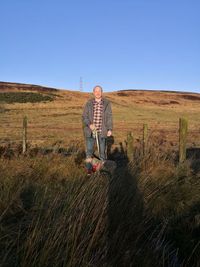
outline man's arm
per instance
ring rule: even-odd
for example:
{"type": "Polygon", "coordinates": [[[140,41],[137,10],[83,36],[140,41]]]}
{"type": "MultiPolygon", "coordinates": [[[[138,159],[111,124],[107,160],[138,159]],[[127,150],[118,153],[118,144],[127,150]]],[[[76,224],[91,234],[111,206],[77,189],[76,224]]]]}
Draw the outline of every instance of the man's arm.
{"type": "Polygon", "coordinates": [[[107,128],[108,132],[107,135],[110,136],[112,135],[113,124],[112,113],[111,103],[109,101],[107,108],[107,128]]]}
{"type": "Polygon", "coordinates": [[[89,115],[88,103],[86,103],[83,110],[82,119],[84,125],[89,127],[90,124],[89,115]]]}
{"type": "Polygon", "coordinates": [[[91,130],[92,132],[95,128],[95,125],[91,123],[90,119],[89,118],[89,111],[88,102],[87,102],[84,108],[82,116],[83,125],[86,126],[88,126],[91,130]]]}

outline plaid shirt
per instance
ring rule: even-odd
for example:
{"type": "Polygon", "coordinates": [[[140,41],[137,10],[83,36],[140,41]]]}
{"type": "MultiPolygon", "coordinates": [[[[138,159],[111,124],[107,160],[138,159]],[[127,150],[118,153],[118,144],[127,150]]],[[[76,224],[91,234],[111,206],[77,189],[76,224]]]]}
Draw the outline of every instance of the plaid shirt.
{"type": "Polygon", "coordinates": [[[100,102],[94,101],[93,106],[93,115],[94,113],[93,120],[93,125],[94,123],[96,130],[97,128],[97,132],[101,133],[102,129],[102,119],[103,107],[103,103],[102,98],[100,102]]]}

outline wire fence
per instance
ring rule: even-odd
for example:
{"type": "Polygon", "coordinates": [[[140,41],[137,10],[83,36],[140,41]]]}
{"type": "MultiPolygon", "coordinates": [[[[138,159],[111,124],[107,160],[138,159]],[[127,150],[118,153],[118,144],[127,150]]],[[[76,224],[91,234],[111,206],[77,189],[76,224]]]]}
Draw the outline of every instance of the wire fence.
{"type": "MultiPolygon", "coordinates": [[[[65,142],[67,140],[84,140],[82,126],[81,124],[77,125],[72,123],[55,126],[48,125],[39,125],[27,122],[27,141],[34,144],[39,143],[50,143],[57,140],[65,142]]],[[[179,123],[148,123],[148,136],[153,139],[155,138],[164,140],[168,142],[172,142],[177,145],[179,141],[179,123]]],[[[4,144],[9,142],[10,144],[23,141],[23,121],[19,121],[13,126],[10,124],[5,124],[1,126],[0,131],[0,144],[4,144]]],[[[132,132],[135,141],[142,139],[143,133],[143,127],[144,123],[133,123],[129,125],[125,123],[122,124],[118,123],[114,128],[113,133],[117,142],[118,143],[125,140],[128,132],[132,132]]],[[[191,125],[189,123],[187,134],[187,142],[188,146],[200,146],[200,126],[195,124],[191,125]]]]}
{"type": "MultiPolygon", "coordinates": [[[[75,143],[84,144],[84,139],[83,134],[82,125],[75,123],[60,125],[56,127],[48,124],[48,122],[44,125],[29,123],[26,116],[24,117],[22,122],[18,121],[14,126],[12,124],[8,123],[1,127],[0,134],[0,145],[9,145],[11,147],[16,147],[16,144],[22,144],[23,148],[23,154],[27,150],[28,144],[32,146],[36,145],[41,146],[47,145],[50,146],[54,146],[59,144],[64,146],[75,143]]],[[[113,147],[119,146],[122,144],[127,146],[127,133],[131,133],[133,140],[132,139],[133,144],[137,146],[138,144],[144,146],[143,143],[152,142],[150,143],[165,147],[169,143],[171,147],[175,149],[180,149],[180,134],[181,128],[180,123],[158,123],[158,122],[146,124],[142,123],[135,123],[127,124],[124,122],[116,125],[114,132],[115,140],[113,137],[113,147]],[[146,133],[144,133],[144,124],[145,128],[146,133]]],[[[188,126],[188,120],[187,123],[187,128],[184,137],[184,145],[182,150],[197,148],[200,148],[200,126],[193,124],[188,126]]]]}

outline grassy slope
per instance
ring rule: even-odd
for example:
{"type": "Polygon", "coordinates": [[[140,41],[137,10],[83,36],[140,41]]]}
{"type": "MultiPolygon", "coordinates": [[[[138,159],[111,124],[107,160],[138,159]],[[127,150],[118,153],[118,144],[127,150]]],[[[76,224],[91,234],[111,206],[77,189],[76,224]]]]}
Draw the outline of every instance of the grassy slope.
{"type": "MultiPolygon", "coordinates": [[[[171,153],[162,155],[156,147],[152,141],[158,142],[157,130],[153,133],[152,129],[157,128],[161,137],[176,141],[178,117],[184,115],[190,119],[190,128],[198,130],[199,120],[197,115],[199,111],[199,99],[191,100],[184,98],[189,96],[200,97],[197,95],[155,92],[122,92],[128,95],[120,95],[116,92],[105,94],[113,102],[113,111],[117,140],[124,139],[127,129],[133,129],[135,134],[141,136],[142,122],[148,122],[151,130],[151,144],[150,151],[145,158],[140,154],[129,164],[117,168],[113,176],[105,174],[94,174],[90,179],[85,176],[83,163],[75,158],[54,154],[44,156],[40,155],[36,157],[22,156],[14,157],[10,160],[0,157],[0,265],[5,266],[148,266],[189,266],[199,267],[199,255],[200,197],[199,161],[193,162],[196,166],[196,171],[190,167],[189,161],[182,165],[175,165],[171,153]]],[[[68,91],[56,91],[56,100],[52,102],[33,104],[19,104],[5,105],[5,112],[0,113],[1,131],[1,139],[9,133],[9,139],[19,138],[21,134],[21,127],[23,115],[27,115],[29,119],[29,137],[42,139],[49,143],[59,139],[68,142],[68,138],[80,140],[81,134],[81,124],[80,119],[83,105],[87,100],[90,94],[68,91]]],[[[190,133],[192,140],[198,144],[199,136],[190,133]]],[[[52,93],[47,90],[45,94],[52,93]]]]}
{"type": "MultiPolygon", "coordinates": [[[[189,129],[190,129],[188,141],[191,145],[193,143],[200,144],[198,132],[199,132],[200,119],[199,115],[200,109],[200,98],[199,94],[161,92],[151,91],[129,91],[105,93],[105,97],[107,97],[111,100],[112,104],[114,123],[114,135],[117,142],[125,140],[127,131],[131,130],[136,138],[141,138],[143,123],[148,123],[151,134],[157,135],[161,132],[164,137],[168,140],[177,143],[178,139],[178,121],[179,117],[184,116],[189,119],[189,129]]],[[[11,87],[3,85],[3,90],[0,82],[0,91],[11,91],[41,92],[46,95],[54,94],[54,101],[50,102],[32,103],[26,103],[4,104],[4,108],[8,111],[0,114],[0,120],[1,126],[0,133],[0,139],[21,140],[21,131],[22,119],[24,115],[28,115],[29,127],[29,139],[32,144],[51,144],[58,140],[67,143],[71,140],[83,140],[81,120],[82,109],[87,100],[92,95],[88,93],[82,93],[77,91],[57,90],[53,90],[48,88],[29,86],[25,87],[17,85],[11,87]]]]}

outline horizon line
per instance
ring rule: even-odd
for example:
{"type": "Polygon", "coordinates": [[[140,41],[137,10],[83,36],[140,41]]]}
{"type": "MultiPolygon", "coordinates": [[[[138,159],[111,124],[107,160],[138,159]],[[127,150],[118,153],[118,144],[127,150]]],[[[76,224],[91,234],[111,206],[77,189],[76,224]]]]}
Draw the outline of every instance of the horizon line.
{"type": "MultiPolygon", "coordinates": [[[[177,93],[187,93],[196,94],[200,94],[199,92],[186,91],[182,91],[174,89],[147,89],[141,88],[143,89],[137,88],[128,88],[126,89],[121,89],[109,91],[103,91],[104,93],[108,93],[124,91],[149,91],[156,92],[154,91],[160,92],[177,93]]],[[[46,85],[37,84],[29,83],[18,82],[14,82],[6,81],[8,82],[2,81],[0,81],[0,83],[7,84],[15,84],[29,86],[42,87],[50,89],[63,90],[74,91],[84,93],[93,93],[90,91],[81,91],[77,89],[71,89],[55,87],[50,86],[46,85]]]]}

